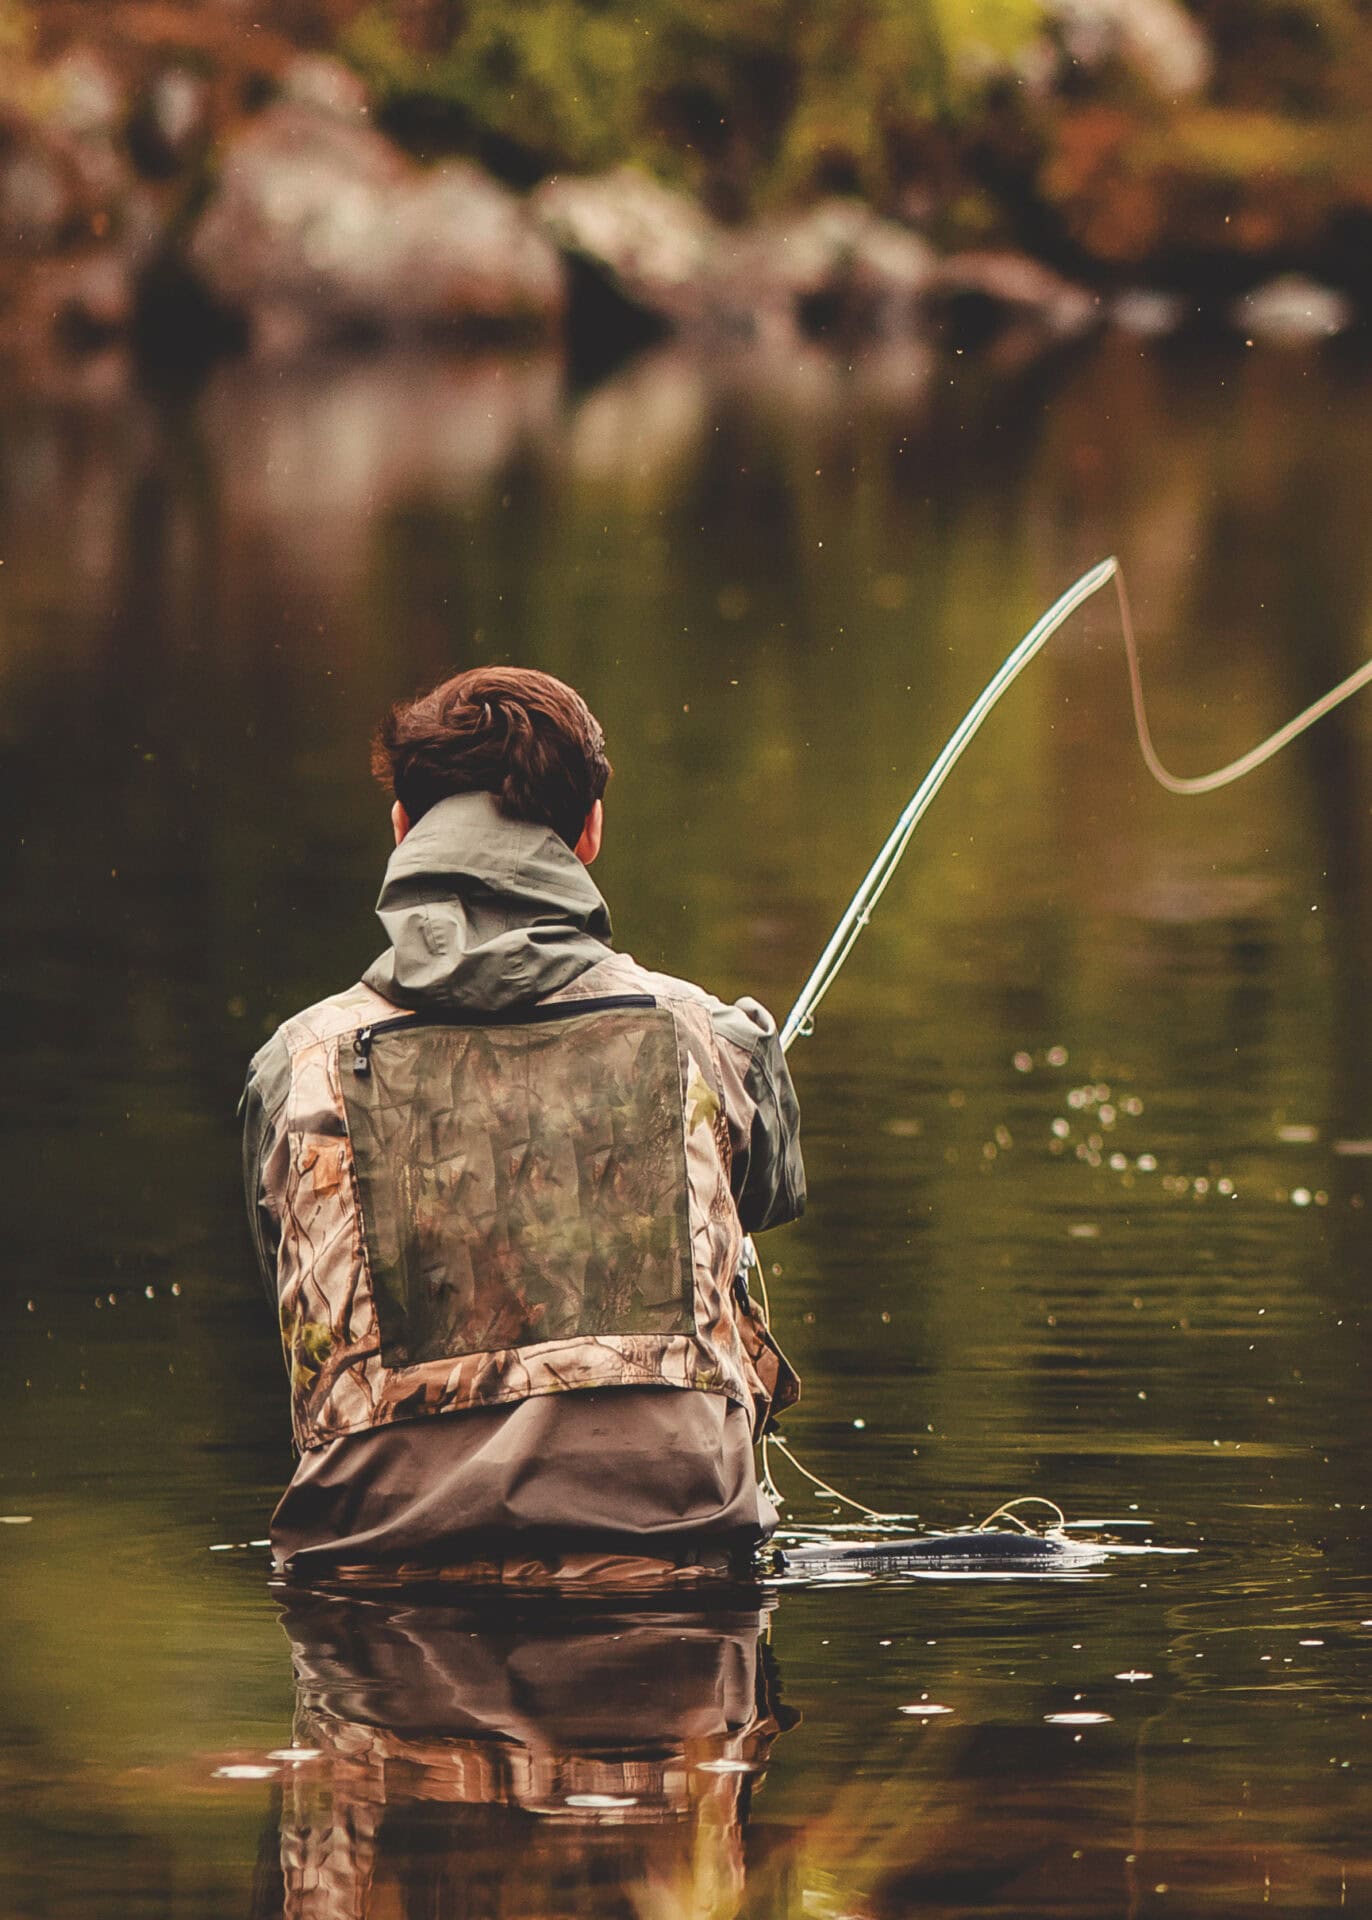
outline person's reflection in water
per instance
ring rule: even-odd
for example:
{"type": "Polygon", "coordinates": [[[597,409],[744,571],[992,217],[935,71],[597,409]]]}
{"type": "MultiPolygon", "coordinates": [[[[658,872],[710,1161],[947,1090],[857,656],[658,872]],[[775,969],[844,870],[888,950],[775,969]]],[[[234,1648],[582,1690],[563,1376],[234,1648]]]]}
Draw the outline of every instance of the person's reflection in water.
{"type": "Polygon", "coordinates": [[[255,1920],[280,1912],[292,1920],[413,1920],[451,1914],[496,1916],[691,1914],[694,1920],[733,1920],[744,1892],[743,1830],[751,1797],[776,1735],[798,1717],[780,1706],[761,1611],[575,1612],[549,1605],[478,1612],[398,1599],[292,1594],[281,1617],[292,1642],[297,1694],[293,1743],[302,1756],[286,1768],[280,1831],[281,1874],[260,1874],[255,1920]]]}

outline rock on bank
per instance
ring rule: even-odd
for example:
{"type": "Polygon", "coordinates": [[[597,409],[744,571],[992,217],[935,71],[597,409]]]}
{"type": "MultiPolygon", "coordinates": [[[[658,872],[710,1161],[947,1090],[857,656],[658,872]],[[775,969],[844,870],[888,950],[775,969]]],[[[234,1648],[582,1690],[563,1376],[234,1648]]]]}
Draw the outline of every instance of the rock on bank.
{"type": "Polygon", "coordinates": [[[557,251],[538,231],[518,199],[470,164],[454,162],[423,170],[402,156],[370,124],[289,96],[271,105],[225,142],[207,209],[191,233],[186,255],[188,268],[215,307],[241,321],[257,349],[289,352],[314,343],[556,331],[564,309],[565,281],[557,251]]]}

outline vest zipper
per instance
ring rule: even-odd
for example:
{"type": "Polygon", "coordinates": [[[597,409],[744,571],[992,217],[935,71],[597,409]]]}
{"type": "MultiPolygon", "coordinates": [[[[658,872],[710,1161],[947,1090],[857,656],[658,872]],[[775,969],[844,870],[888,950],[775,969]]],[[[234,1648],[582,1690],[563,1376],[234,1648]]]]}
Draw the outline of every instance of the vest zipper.
{"type": "Polygon", "coordinates": [[[612,1010],[657,1007],[657,1000],[649,994],[625,994],[558,1002],[546,1002],[497,1014],[450,1014],[404,1015],[373,1024],[357,1031],[353,1037],[353,1073],[363,1077],[371,1071],[370,1053],[375,1039],[395,1031],[437,1026],[458,1028],[539,1024],[612,1010]]]}

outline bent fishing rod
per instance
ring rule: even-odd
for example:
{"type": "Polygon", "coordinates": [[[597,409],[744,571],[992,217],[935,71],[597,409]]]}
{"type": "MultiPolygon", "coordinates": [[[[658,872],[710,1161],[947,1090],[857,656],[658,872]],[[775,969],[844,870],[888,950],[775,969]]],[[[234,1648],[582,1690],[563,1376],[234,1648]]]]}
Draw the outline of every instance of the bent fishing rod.
{"type": "Polygon", "coordinates": [[[1119,560],[1111,555],[1082,574],[1040,618],[1008,656],[964,716],[902,812],[849,903],[780,1030],[783,1051],[813,1031],[814,1016],[887,889],[921,821],[960,758],[1004,694],[1071,616],[1106,585],[1114,583],[1127,658],[1134,723],[1144,765],[1156,782],[1175,795],[1191,797],[1218,791],[1257,769],[1372,680],[1372,658],[1261,743],[1226,766],[1201,776],[1185,777],[1170,774],[1156,753],[1148,721],[1132,615],[1119,560]]]}
{"type": "MultiPolygon", "coordinates": [[[[958,725],[900,815],[842,915],[780,1030],[783,1051],[813,1032],[814,1015],[847,960],[899,866],[921,821],[962,755],[1006,692],[1074,613],[1110,583],[1114,584],[1128,667],[1132,713],[1141,756],[1151,777],[1168,792],[1186,798],[1215,792],[1246,777],[1372,681],[1372,658],[1259,744],[1225,766],[1200,776],[1176,776],[1164,766],[1156,751],[1148,721],[1132,614],[1120,562],[1111,555],[1082,574],[1045,612],[1002,663],[958,725]]],[[[846,1496],[805,1468],[782,1439],[773,1433],[771,1443],[815,1488],[878,1523],[895,1519],[846,1496]]],[[[751,1236],[744,1236],[740,1279],[756,1274],[765,1314],[768,1309],[766,1284],[751,1236]]],[[[768,1435],[762,1439],[765,1484],[776,1495],[768,1461],[768,1435]]]]}

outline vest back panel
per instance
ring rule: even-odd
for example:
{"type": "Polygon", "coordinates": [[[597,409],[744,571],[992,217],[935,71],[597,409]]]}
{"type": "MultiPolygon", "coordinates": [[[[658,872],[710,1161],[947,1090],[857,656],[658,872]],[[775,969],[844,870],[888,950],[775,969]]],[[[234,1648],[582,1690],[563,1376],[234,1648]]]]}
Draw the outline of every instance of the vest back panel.
{"type": "Polygon", "coordinates": [[[303,1450],[389,1423],[579,1389],[650,1385],[720,1393],[749,1409],[756,1425],[796,1395],[755,1309],[733,1298],[743,1234],[729,1188],[730,1150],[721,1067],[707,1005],[616,954],[534,1009],[528,1023],[441,1025],[404,1011],[363,985],[331,997],[284,1024],[292,1077],[283,1117],[289,1146],[277,1274],[282,1338],[291,1379],[293,1435],[303,1450]],[[578,1004],[609,995],[638,996],[642,1004],[607,1010],[578,1004]]]}
{"type": "Polygon", "coordinates": [[[362,1072],[342,1070],[342,1086],[383,1364],[398,1368],[585,1336],[694,1334],[695,1324],[684,1128],[675,1026],[669,1010],[652,1007],[578,1012],[573,1006],[562,1019],[506,1025],[439,1025],[413,1020],[374,1037],[362,1072]]]}

